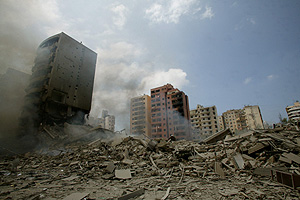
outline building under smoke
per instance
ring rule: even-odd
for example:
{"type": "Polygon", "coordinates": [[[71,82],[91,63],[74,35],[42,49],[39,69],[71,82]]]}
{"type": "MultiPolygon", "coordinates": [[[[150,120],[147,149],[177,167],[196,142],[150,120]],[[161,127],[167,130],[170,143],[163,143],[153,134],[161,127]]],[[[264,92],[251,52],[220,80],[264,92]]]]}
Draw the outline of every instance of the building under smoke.
{"type": "Polygon", "coordinates": [[[42,123],[61,123],[66,121],[74,123],[83,123],[84,115],[90,113],[94,79],[95,69],[97,54],[79,42],[62,32],[47,39],[40,44],[37,50],[37,55],[32,69],[32,73],[29,86],[26,90],[25,104],[20,121],[21,127],[38,126],[42,123]]]}
{"type": "Polygon", "coordinates": [[[135,97],[131,99],[130,108],[130,133],[134,135],[138,135],[143,134],[150,136],[151,130],[151,124],[150,105],[150,96],[146,95],[141,96],[135,97]]]}
{"type": "Polygon", "coordinates": [[[170,84],[168,84],[163,86],[151,89],[151,138],[168,138],[172,135],[179,139],[183,139],[190,140],[190,127],[189,122],[190,118],[188,97],[185,93],[175,88],[170,84]]]}
{"type": "Polygon", "coordinates": [[[24,96],[26,95],[25,90],[29,80],[30,75],[20,71],[10,68],[8,68],[5,74],[0,74],[0,103],[1,101],[0,108],[0,137],[5,136],[13,136],[17,128],[18,121],[17,120],[21,113],[23,102],[24,96]]]}
{"type": "Polygon", "coordinates": [[[95,118],[91,117],[87,120],[87,124],[96,127],[98,127],[109,130],[113,132],[115,131],[115,116],[113,115],[109,115],[108,111],[106,110],[102,110],[102,117],[100,118],[95,118]]]}

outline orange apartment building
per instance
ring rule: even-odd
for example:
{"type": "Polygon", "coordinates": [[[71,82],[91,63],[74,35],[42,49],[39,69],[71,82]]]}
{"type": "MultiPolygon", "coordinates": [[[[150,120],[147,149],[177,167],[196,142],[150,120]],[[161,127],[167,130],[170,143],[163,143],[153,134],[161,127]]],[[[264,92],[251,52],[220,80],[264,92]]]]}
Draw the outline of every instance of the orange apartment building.
{"type": "Polygon", "coordinates": [[[175,88],[170,84],[166,84],[166,85],[159,87],[151,89],[151,138],[161,138],[168,139],[172,135],[179,139],[184,139],[189,140],[191,136],[190,131],[190,126],[189,122],[190,118],[188,97],[185,93],[175,88]]]}

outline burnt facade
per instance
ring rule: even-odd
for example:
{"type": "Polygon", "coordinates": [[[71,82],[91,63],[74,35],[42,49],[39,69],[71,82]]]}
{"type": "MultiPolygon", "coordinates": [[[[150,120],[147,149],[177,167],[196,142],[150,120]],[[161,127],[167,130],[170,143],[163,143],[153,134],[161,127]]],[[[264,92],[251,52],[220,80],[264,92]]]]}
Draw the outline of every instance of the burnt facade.
{"type": "Polygon", "coordinates": [[[190,127],[189,122],[190,118],[188,97],[185,93],[175,88],[170,84],[168,84],[163,86],[151,89],[151,138],[163,138],[167,139],[172,135],[179,139],[183,139],[190,140],[190,127]]]}

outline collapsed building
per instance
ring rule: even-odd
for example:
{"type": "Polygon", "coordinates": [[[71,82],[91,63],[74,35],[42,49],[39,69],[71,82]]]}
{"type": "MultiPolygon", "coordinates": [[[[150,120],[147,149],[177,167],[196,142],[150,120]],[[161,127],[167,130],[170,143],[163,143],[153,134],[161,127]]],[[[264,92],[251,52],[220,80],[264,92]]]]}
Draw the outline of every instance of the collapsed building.
{"type": "MultiPolygon", "coordinates": [[[[254,199],[285,199],[292,200],[300,198],[300,144],[299,127],[291,125],[274,129],[251,130],[240,135],[231,135],[230,129],[219,132],[206,139],[204,144],[183,140],[172,141],[159,138],[152,140],[142,135],[134,137],[111,137],[99,140],[95,138],[85,142],[78,143],[78,138],[73,138],[72,142],[62,147],[54,145],[52,151],[33,152],[13,157],[2,158],[0,165],[0,198],[5,199],[121,199],[254,199]]],[[[71,128],[79,125],[71,125],[71,128]]]]}
{"type": "Polygon", "coordinates": [[[56,35],[50,37],[42,42],[37,49],[37,54],[32,71],[29,85],[26,89],[25,101],[22,113],[20,119],[20,128],[26,132],[33,127],[37,127],[41,124],[48,124],[68,122],[79,124],[83,124],[84,120],[84,115],[90,113],[93,88],[97,54],[93,51],[79,42],[62,32],[56,35]]]}

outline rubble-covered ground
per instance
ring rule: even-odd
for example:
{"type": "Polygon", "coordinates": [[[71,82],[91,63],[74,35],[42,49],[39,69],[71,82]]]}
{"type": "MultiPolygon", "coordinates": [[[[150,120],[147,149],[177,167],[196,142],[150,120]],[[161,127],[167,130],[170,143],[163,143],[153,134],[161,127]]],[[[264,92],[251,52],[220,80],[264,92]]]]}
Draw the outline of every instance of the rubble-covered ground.
{"type": "Polygon", "coordinates": [[[144,137],[129,137],[121,138],[115,137],[112,141],[96,140],[83,143],[73,142],[63,147],[53,146],[45,152],[45,149],[23,155],[18,155],[7,157],[1,157],[0,170],[0,199],[127,199],[258,199],[300,199],[297,180],[290,180],[288,176],[283,178],[287,184],[296,182],[294,186],[279,183],[277,177],[271,177],[271,172],[276,173],[276,171],[287,172],[297,177],[300,173],[300,132],[294,129],[277,129],[249,131],[241,135],[226,138],[213,144],[200,144],[188,141],[168,141],[160,140],[152,141],[144,137]]]}

